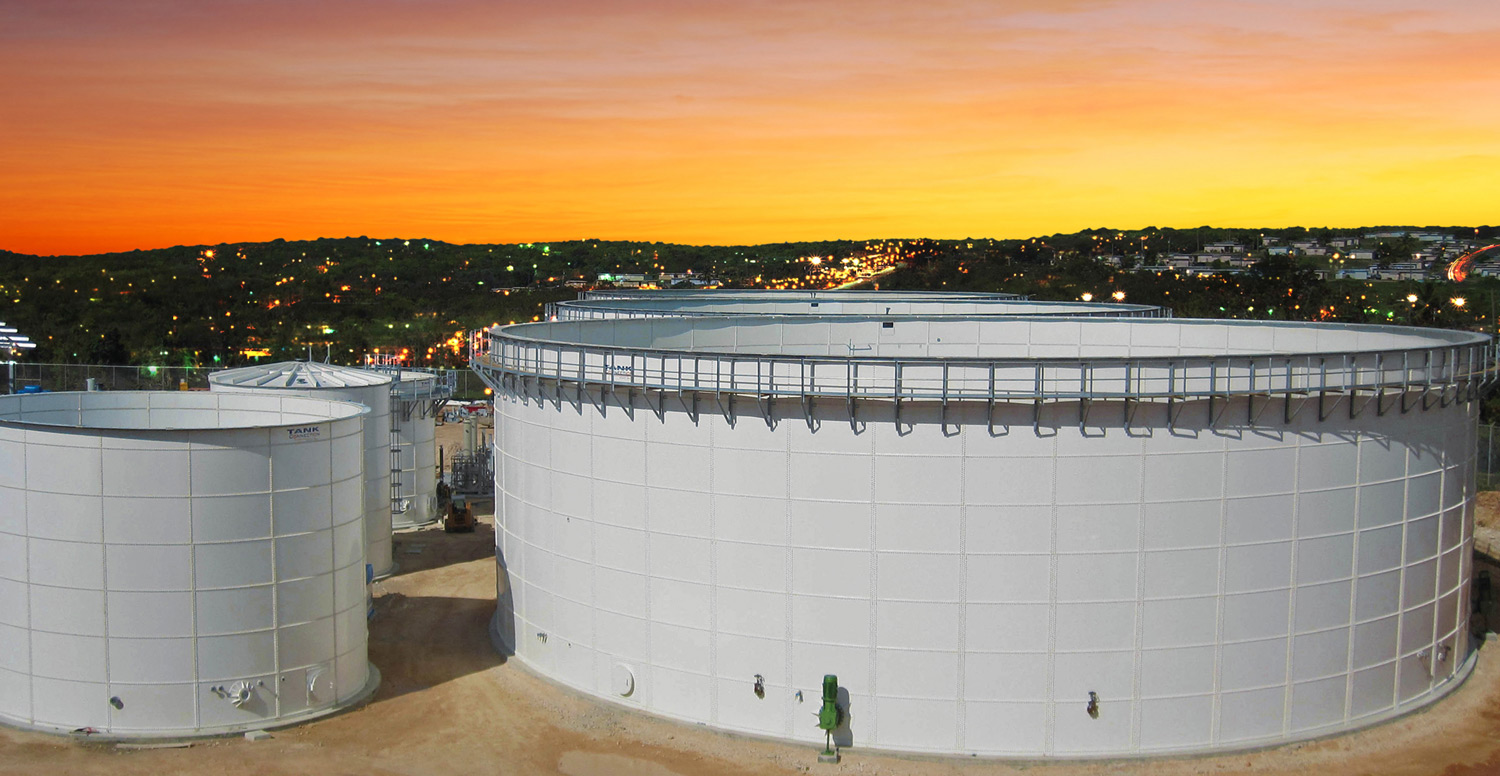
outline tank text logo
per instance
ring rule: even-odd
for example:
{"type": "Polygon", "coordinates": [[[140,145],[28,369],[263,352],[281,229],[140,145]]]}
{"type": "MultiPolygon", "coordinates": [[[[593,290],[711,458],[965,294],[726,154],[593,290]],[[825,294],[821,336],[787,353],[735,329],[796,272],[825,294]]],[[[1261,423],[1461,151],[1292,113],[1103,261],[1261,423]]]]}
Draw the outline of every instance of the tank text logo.
{"type": "Polygon", "coordinates": [[[321,426],[303,426],[288,429],[289,440],[296,441],[319,438],[321,435],[321,426]]]}

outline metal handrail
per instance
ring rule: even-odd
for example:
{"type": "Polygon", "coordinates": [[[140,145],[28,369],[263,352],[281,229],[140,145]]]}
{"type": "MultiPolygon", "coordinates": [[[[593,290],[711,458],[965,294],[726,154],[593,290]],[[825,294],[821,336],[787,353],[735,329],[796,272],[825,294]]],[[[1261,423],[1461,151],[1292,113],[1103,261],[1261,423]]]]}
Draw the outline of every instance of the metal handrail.
{"type": "Polygon", "coordinates": [[[497,390],[506,377],[663,391],[750,394],[768,397],[784,397],[962,401],[973,400],[1178,399],[1200,397],[1262,396],[1465,387],[1482,390],[1496,382],[1498,352],[1494,343],[1328,353],[1213,356],[1102,357],[1098,358],[1040,357],[1036,358],[828,356],[745,354],[577,344],[521,338],[493,329],[478,335],[470,366],[497,390]],[[844,379],[806,380],[805,374],[844,375],[844,379]]]}

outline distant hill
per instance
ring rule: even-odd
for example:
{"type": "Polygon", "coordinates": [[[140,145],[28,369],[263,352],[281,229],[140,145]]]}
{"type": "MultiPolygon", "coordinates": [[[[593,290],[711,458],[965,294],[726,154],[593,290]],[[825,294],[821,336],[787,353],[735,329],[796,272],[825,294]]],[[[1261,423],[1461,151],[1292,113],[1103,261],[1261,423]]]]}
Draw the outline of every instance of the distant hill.
{"type": "MultiPolygon", "coordinates": [[[[351,238],[188,246],[95,255],[38,257],[0,250],[0,319],[17,326],[40,345],[29,360],[54,362],[215,365],[242,364],[256,352],[275,359],[302,356],[310,345],[330,350],[335,361],[353,363],[373,348],[407,350],[414,365],[462,365],[462,332],[494,322],[525,321],[541,315],[545,303],[575,296],[565,281],[593,281],[600,273],[692,273],[736,285],[768,285],[773,279],[801,277],[808,269],[805,256],[848,258],[872,250],[871,245],[898,243],[909,269],[883,280],[883,286],[1012,290],[1048,298],[1076,298],[1077,268],[1064,270],[1065,260],[1134,251],[1143,259],[1223,241],[1258,247],[1266,240],[1322,239],[1381,230],[1399,234],[1419,227],[1374,227],[1366,229],[1199,229],[1092,230],[1037,238],[875,241],[851,240],[739,246],[694,246],[647,242],[579,240],[541,244],[457,245],[434,240],[351,238]]],[[[1135,292],[1132,302],[1149,293],[1181,309],[1185,300],[1166,289],[1135,292]]],[[[1492,227],[1420,227],[1494,236],[1492,227]]],[[[1231,305],[1197,305],[1211,314],[1231,305]]]]}

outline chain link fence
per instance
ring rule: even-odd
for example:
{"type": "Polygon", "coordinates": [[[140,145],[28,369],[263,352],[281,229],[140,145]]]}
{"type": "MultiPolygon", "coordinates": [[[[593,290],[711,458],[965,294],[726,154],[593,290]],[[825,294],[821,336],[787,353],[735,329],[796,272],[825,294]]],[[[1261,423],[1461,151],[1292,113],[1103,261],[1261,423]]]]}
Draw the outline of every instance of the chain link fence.
{"type": "MultiPolygon", "coordinates": [[[[114,391],[159,390],[209,390],[208,375],[223,368],[168,366],[121,366],[74,364],[49,364],[25,362],[9,362],[0,365],[0,393],[14,393],[24,390],[69,391],[85,390],[91,378],[99,390],[114,391]]],[[[456,389],[453,399],[461,400],[482,400],[486,398],[485,385],[475,373],[467,369],[438,369],[430,371],[455,375],[456,389]]]]}
{"type": "Polygon", "coordinates": [[[1497,432],[1497,424],[1479,425],[1477,440],[1476,463],[1476,477],[1478,491],[1500,489],[1500,436],[1497,432]]]}

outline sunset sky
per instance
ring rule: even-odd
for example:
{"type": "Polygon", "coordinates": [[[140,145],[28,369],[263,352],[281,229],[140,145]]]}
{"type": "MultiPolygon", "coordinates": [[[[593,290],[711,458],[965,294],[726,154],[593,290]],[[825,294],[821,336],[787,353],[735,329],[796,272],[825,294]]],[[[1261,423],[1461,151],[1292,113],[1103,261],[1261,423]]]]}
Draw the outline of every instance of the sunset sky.
{"type": "Polygon", "coordinates": [[[807,0],[531,0],[3,0],[0,4],[0,250],[69,255],[190,244],[364,235],[488,243],[592,238],[717,244],[876,237],[1020,237],[1089,228],[1500,223],[1500,4],[1492,0],[1421,2],[1382,0],[807,0]]]}

